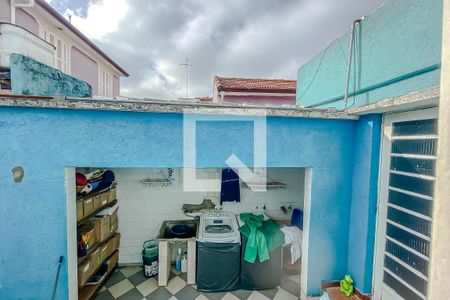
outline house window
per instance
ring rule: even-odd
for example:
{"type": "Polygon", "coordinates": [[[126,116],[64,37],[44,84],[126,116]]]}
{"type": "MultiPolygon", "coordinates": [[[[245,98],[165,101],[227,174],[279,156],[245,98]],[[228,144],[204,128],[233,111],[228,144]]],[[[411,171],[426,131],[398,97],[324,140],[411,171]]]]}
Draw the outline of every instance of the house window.
{"type": "Polygon", "coordinates": [[[41,32],[41,37],[55,47],[55,50],[53,58],[53,67],[65,73],[69,74],[69,49],[68,44],[58,37],[55,34],[44,28],[41,32]]]}
{"type": "Polygon", "coordinates": [[[100,89],[99,91],[101,96],[110,97],[112,97],[113,90],[112,83],[112,74],[111,74],[104,70],[101,70],[100,79],[100,89]]]}

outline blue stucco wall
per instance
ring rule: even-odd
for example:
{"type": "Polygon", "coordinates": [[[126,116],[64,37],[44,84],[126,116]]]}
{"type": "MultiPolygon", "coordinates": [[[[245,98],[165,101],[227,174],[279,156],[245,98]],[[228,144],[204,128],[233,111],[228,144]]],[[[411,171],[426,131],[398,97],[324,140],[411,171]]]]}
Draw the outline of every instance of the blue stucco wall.
{"type": "Polygon", "coordinates": [[[372,290],[372,281],[375,237],[378,179],[381,133],[381,115],[367,115],[362,117],[358,120],[355,137],[352,189],[352,198],[350,216],[350,227],[348,254],[348,273],[352,275],[356,288],[364,294],[370,294],[372,290]]]}
{"type": "Polygon", "coordinates": [[[56,69],[41,63],[31,58],[18,54],[11,54],[10,59],[11,78],[12,92],[15,94],[30,95],[45,96],[52,96],[59,95],[71,97],[87,97],[92,95],[92,87],[86,82],[66,74],[56,69]]]}
{"type": "MultiPolygon", "coordinates": [[[[398,77],[431,67],[427,72],[372,91],[349,98],[349,107],[358,106],[409,93],[438,85],[440,76],[439,69],[441,50],[442,20],[442,0],[386,0],[385,4],[363,20],[356,33],[355,56],[352,66],[349,93],[376,85],[398,77]]],[[[349,32],[332,43],[324,50],[298,69],[297,78],[297,103],[306,106],[316,105],[320,103],[338,97],[339,101],[319,106],[343,108],[343,97],[345,90],[349,41],[349,32]]]]}
{"type": "MultiPolygon", "coordinates": [[[[26,108],[0,108],[0,135],[2,139],[0,147],[0,235],[3,241],[0,250],[0,299],[48,299],[51,294],[59,256],[66,255],[66,215],[65,168],[73,166],[122,167],[179,167],[183,165],[183,114],[171,114],[91,111],[26,108]],[[24,166],[25,177],[22,183],[13,183],[10,170],[15,166],[24,166]]],[[[319,294],[321,281],[342,277],[348,270],[349,228],[352,192],[352,183],[355,131],[360,130],[357,121],[268,117],[267,122],[267,167],[313,167],[309,252],[308,294],[319,294]]],[[[237,153],[244,162],[251,164],[253,157],[253,127],[247,122],[206,122],[199,125],[197,136],[198,167],[217,167],[226,166],[224,161],[231,152],[237,153]]],[[[63,264],[57,299],[66,299],[68,291],[67,265],[63,264]]]]}

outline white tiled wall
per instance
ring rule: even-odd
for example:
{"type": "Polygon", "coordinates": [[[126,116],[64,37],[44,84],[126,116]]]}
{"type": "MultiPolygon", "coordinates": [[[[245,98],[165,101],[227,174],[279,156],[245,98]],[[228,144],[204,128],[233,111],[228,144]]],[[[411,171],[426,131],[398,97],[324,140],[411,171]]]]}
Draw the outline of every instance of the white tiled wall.
{"type": "MultiPolygon", "coordinates": [[[[188,218],[181,212],[182,204],[187,203],[196,204],[201,202],[204,197],[219,203],[219,192],[183,192],[182,169],[175,169],[175,180],[172,185],[165,187],[144,185],[140,182],[142,179],[155,177],[155,169],[147,168],[124,168],[114,170],[118,184],[119,213],[119,230],[122,236],[121,240],[119,261],[121,264],[140,263],[142,247],[144,241],[155,238],[163,220],[183,219],[188,218]]],[[[281,205],[303,208],[304,169],[296,168],[277,168],[268,170],[268,176],[272,179],[282,182],[288,185],[286,189],[263,192],[253,192],[247,189],[241,189],[241,203],[225,203],[222,209],[236,213],[247,212],[256,212],[256,207],[261,208],[265,205],[268,210],[278,214],[281,205]]],[[[203,169],[198,171],[197,176],[203,178],[220,177],[220,169],[203,169]]]]}

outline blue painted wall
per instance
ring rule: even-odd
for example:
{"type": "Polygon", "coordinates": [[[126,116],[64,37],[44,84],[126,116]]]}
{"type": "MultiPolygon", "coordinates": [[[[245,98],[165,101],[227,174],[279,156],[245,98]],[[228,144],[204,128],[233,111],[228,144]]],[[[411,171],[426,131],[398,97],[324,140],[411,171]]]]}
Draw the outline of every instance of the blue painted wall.
{"type": "Polygon", "coordinates": [[[10,57],[10,66],[12,91],[14,94],[48,96],[62,95],[70,97],[87,97],[92,95],[92,87],[86,82],[66,74],[56,69],[41,63],[31,58],[18,54],[12,54],[10,57]]]}
{"type": "MultiPolygon", "coordinates": [[[[183,165],[183,114],[171,114],[64,110],[52,109],[14,108],[0,108],[0,135],[2,139],[0,147],[0,235],[3,241],[0,250],[0,299],[48,299],[51,293],[59,256],[66,255],[66,215],[65,168],[73,166],[124,167],[179,167],[183,165]],[[24,166],[25,177],[22,183],[13,183],[10,170],[15,166],[24,166]]],[[[348,258],[350,213],[360,210],[351,204],[351,199],[359,196],[352,188],[352,173],[362,174],[366,167],[353,167],[356,131],[362,144],[367,142],[366,133],[370,133],[365,123],[358,125],[358,121],[268,117],[267,122],[267,167],[313,167],[309,255],[308,294],[318,294],[320,290],[320,281],[341,278],[348,270],[348,258]]],[[[224,161],[232,152],[237,153],[244,162],[251,164],[253,160],[253,126],[247,122],[203,122],[197,130],[198,167],[215,167],[226,166],[224,161]]],[[[68,291],[67,280],[67,265],[63,265],[57,299],[66,299],[68,291]]],[[[362,145],[358,151],[366,151],[362,145]]]]}
{"type": "MultiPolygon", "coordinates": [[[[363,20],[356,33],[355,56],[352,65],[350,85],[350,93],[420,70],[431,67],[429,71],[417,76],[356,96],[349,99],[349,107],[358,106],[379,101],[390,97],[403,95],[423,89],[439,85],[439,71],[438,66],[440,62],[442,26],[442,0],[387,0],[384,5],[363,20]]],[[[343,97],[345,88],[349,42],[350,33],[346,34],[332,43],[324,50],[298,69],[297,103],[306,106],[316,105],[322,102],[338,97],[339,101],[319,106],[343,108],[343,97]]]]}
{"type": "Polygon", "coordinates": [[[348,254],[348,273],[352,275],[356,288],[363,293],[370,294],[372,290],[372,282],[374,251],[377,201],[378,179],[380,149],[381,131],[381,115],[367,115],[360,118],[357,124],[355,138],[353,170],[352,195],[352,200],[350,214],[350,228],[348,254]]]}

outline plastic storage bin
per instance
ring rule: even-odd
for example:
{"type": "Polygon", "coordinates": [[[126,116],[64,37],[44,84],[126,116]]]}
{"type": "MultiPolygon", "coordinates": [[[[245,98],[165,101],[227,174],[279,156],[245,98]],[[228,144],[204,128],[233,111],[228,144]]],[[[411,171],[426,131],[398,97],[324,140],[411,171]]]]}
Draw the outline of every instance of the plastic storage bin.
{"type": "Polygon", "coordinates": [[[257,257],[255,263],[250,263],[244,260],[245,251],[247,243],[247,238],[243,234],[241,235],[242,241],[242,248],[240,282],[240,288],[246,290],[256,290],[277,288],[281,284],[282,268],[282,247],[277,247],[274,251],[270,253],[270,260],[262,262],[259,261],[259,257],[257,257]]]}
{"type": "Polygon", "coordinates": [[[145,242],[144,241],[142,253],[143,266],[144,276],[147,277],[152,277],[158,274],[158,254],[159,252],[158,245],[157,241],[153,240],[150,240],[145,242]]]}

